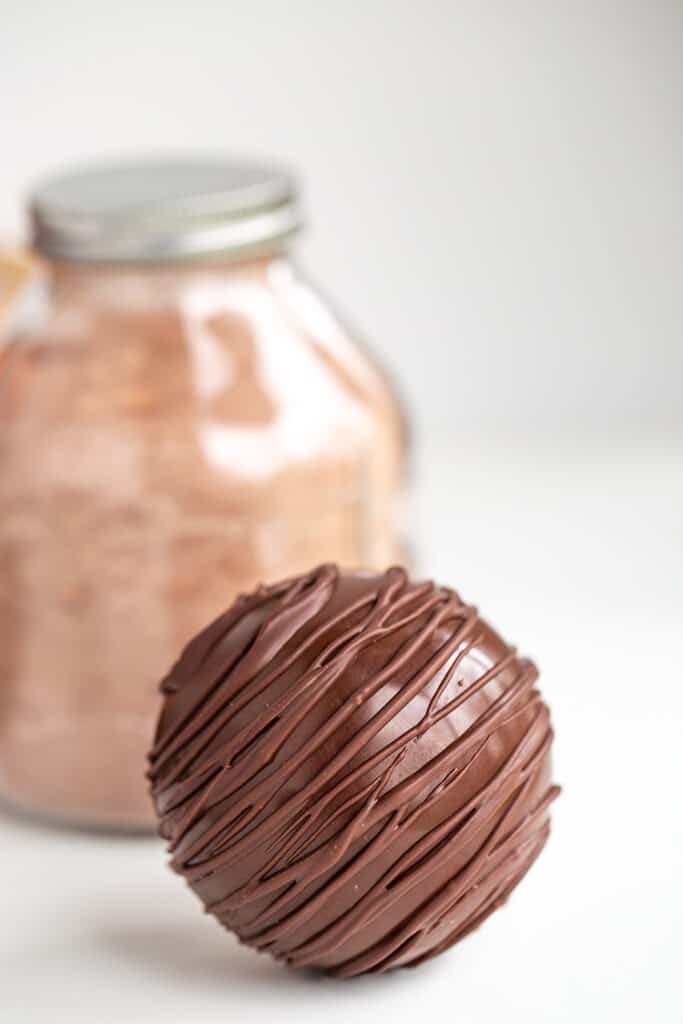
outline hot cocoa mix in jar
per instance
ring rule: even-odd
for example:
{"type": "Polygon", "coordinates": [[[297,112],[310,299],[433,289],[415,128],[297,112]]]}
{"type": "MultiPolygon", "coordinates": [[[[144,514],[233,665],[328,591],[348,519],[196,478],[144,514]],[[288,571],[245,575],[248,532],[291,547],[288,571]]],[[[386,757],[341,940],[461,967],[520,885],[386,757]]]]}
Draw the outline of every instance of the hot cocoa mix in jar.
{"type": "Polygon", "coordinates": [[[176,162],[93,169],[50,181],[36,192],[32,206],[35,248],[45,262],[48,305],[37,326],[4,342],[0,355],[0,797],[35,811],[84,824],[143,829],[153,822],[143,769],[157,714],[157,682],[186,642],[240,592],[308,569],[323,560],[380,570],[403,556],[396,518],[404,457],[399,406],[386,380],[288,260],[288,245],[299,223],[295,189],[289,176],[272,168],[215,161],[176,162]]]}

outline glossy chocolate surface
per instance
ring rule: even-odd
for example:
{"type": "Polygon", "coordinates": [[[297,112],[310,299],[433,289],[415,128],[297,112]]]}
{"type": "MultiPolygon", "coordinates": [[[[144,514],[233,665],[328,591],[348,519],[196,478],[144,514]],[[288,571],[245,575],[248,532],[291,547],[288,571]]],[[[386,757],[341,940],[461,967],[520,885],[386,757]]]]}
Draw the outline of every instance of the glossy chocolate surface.
{"type": "Polygon", "coordinates": [[[503,903],[541,850],[549,833],[548,806],[558,791],[550,782],[550,715],[534,686],[538,674],[532,662],[520,658],[455,592],[430,583],[412,584],[398,567],[380,576],[342,574],[332,565],[311,573],[243,596],[188,646],[161,686],[165,700],[150,761],[150,776],[162,834],[169,842],[173,867],[186,878],[209,911],[244,942],[296,967],[317,967],[345,977],[417,963],[450,947],[503,903]]]}

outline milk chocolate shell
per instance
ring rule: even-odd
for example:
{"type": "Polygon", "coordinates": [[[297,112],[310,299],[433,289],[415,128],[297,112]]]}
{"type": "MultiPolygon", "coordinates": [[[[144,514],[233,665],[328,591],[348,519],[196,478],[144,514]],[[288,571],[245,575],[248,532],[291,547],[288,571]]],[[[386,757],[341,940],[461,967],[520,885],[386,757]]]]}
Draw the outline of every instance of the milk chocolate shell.
{"type": "Polygon", "coordinates": [[[549,833],[548,807],[559,790],[550,784],[551,729],[548,710],[535,687],[537,672],[532,662],[520,658],[454,591],[429,583],[413,584],[399,567],[380,576],[342,573],[335,566],[322,566],[309,574],[259,589],[236,603],[188,645],[162,685],[164,703],[149,764],[153,798],[175,870],[183,875],[211,913],[243,942],[295,967],[315,967],[343,977],[415,964],[450,947],[502,905],[543,848],[549,833]]]}

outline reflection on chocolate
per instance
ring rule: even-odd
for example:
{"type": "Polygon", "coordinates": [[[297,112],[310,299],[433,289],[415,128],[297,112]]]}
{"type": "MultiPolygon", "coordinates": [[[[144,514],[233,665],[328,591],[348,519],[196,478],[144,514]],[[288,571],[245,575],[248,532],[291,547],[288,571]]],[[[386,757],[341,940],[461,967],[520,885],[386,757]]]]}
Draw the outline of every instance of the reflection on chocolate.
{"type": "Polygon", "coordinates": [[[190,643],[163,683],[164,703],[150,760],[150,777],[162,835],[169,841],[173,867],[185,877],[209,910],[244,942],[296,967],[314,966],[344,977],[416,963],[453,945],[503,903],[542,849],[549,832],[548,806],[559,790],[550,784],[551,730],[548,711],[535,688],[535,665],[521,658],[452,591],[430,583],[412,584],[398,567],[381,576],[342,574],[333,565],[325,567],[243,597],[190,643]]]}

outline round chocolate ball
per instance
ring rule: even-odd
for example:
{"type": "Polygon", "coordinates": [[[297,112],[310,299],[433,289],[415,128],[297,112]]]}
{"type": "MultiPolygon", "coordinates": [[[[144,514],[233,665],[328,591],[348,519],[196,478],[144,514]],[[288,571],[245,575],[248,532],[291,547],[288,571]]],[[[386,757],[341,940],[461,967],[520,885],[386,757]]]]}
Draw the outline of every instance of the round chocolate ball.
{"type": "Polygon", "coordinates": [[[548,807],[558,790],[550,784],[551,729],[548,710],[535,687],[538,672],[530,661],[520,658],[454,591],[431,583],[411,583],[402,568],[390,568],[383,576],[343,573],[330,565],[238,598],[234,605],[189,644],[161,686],[164,700],[150,762],[151,791],[173,863],[213,915],[243,942],[295,967],[315,967],[345,977],[415,964],[450,947],[502,905],[543,848],[549,833],[548,807]]]}

